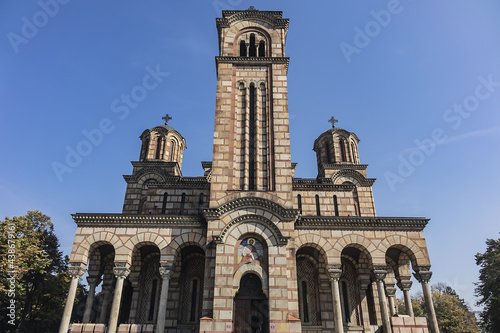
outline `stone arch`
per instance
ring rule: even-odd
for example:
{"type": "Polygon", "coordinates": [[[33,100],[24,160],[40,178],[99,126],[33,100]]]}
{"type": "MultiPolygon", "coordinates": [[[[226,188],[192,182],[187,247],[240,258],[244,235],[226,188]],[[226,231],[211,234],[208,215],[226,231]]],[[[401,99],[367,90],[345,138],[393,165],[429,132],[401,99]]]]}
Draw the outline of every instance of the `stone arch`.
{"type": "Polygon", "coordinates": [[[162,174],[162,170],[158,168],[145,168],[137,172],[138,184],[142,186],[145,182],[152,179],[158,182],[165,182],[164,178],[162,174]]]}
{"type": "Polygon", "coordinates": [[[119,261],[125,261],[131,263],[133,253],[137,247],[137,249],[145,245],[155,245],[159,250],[167,245],[166,240],[161,236],[159,234],[146,231],[139,233],[128,239],[126,243],[117,252],[117,257],[119,257],[119,261]],[[138,245],[142,245],[138,247],[138,245]]]}
{"type": "MultiPolygon", "coordinates": [[[[226,37],[229,42],[233,44],[233,55],[239,55],[239,50],[241,37],[245,34],[254,32],[260,37],[258,40],[264,40],[266,44],[266,56],[270,56],[272,49],[272,35],[268,32],[266,28],[270,29],[264,25],[260,26],[262,27],[256,26],[252,26],[248,25],[248,26],[241,29],[237,31],[233,31],[234,35],[233,41],[228,39],[232,36],[228,36],[226,37]]],[[[257,37],[255,41],[257,42],[257,37]]]]}
{"type": "Polygon", "coordinates": [[[264,269],[260,266],[252,263],[249,263],[238,268],[233,275],[233,283],[232,297],[234,298],[239,289],[241,279],[244,275],[252,273],[257,275],[261,279],[263,291],[267,298],[269,295],[269,287],[268,276],[264,269]]]}
{"type": "Polygon", "coordinates": [[[268,247],[282,245],[286,245],[287,239],[282,234],[280,230],[271,220],[259,215],[248,214],[240,216],[228,223],[217,238],[217,240],[227,244],[234,245],[241,236],[247,233],[253,233],[263,238],[266,242],[268,247]]]}
{"type": "Polygon", "coordinates": [[[430,266],[429,258],[427,252],[425,248],[421,248],[412,240],[406,237],[398,235],[392,235],[385,238],[378,246],[378,250],[384,254],[384,259],[385,259],[385,255],[391,246],[400,250],[408,256],[411,262],[413,268],[424,266],[430,266]]]}
{"type": "Polygon", "coordinates": [[[316,234],[312,233],[303,234],[296,238],[295,239],[295,248],[296,252],[305,247],[310,247],[318,250],[320,254],[324,255],[325,264],[334,264],[334,262],[331,262],[331,257],[327,254],[334,250],[332,244],[326,239],[316,234]]]}
{"type": "Polygon", "coordinates": [[[366,179],[362,174],[357,171],[353,170],[346,170],[348,169],[339,171],[332,176],[332,180],[334,184],[338,185],[341,184],[346,181],[349,181],[355,184],[357,187],[362,186],[366,179]]]}
{"type": "Polygon", "coordinates": [[[178,236],[171,240],[167,245],[165,241],[165,247],[160,247],[160,252],[161,254],[160,259],[162,262],[175,263],[179,254],[181,249],[184,247],[192,245],[199,247],[205,252],[207,243],[206,237],[202,234],[198,232],[189,232],[178,236]]]}
{"type": "Polygon", "coordinates": [[[255,208],[255,206],[265,209],[269,206],[271,208],[270,211],[280,211],[285,210],[286,201],[274,194],[262,192],[257,192],[255,197],[249,194],[244,192],[238,192],[233,194],[226,196],[217,201],[218,209],[221,213],[233,210],[236,208],[251,207],[255,208]]]}
{"type": "Polygon", "coordinates": [[[331,258],[335,263],[340,264],[341,260],[342,252],[345,248],[352,247],[357,249],[367,256],[369,267],[373,266],[377,262],[384,262],[380,265],[385,265],[385,258],[384,253],[378,251],[376,247],[371,240],[361,235],[357,234],[348,234],[336,240],[332,250],[328,255],[333,257],[331,258]]]}
{"type": "Polygon", "coordinates": [[[92,245],[99,242],[103,242],[108,243],[113,246],[116,256],[117,249],[123,246],[123,244],[119,237],[112,233],[105,231],[96,232],[86,237],[83,241],[78,244],[74,244],[70,258],[70,262],[79,262],[84,263],[86,266],[88,262],[88,256],[92,245]]]}

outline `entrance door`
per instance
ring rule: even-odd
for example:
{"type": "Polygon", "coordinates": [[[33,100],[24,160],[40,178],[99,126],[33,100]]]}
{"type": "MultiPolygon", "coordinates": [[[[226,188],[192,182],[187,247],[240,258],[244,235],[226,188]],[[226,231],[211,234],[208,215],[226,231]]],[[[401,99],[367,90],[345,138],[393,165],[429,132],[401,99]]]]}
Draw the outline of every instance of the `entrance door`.
{"type": "Polygon", "coordinates": [[[242,277],[239,290],[234,299],[234,312],[235,316],[234,325],[234,333],[269,333],[269,312],[268,301],[262,290],[262,284],[260,278],[254,274],[247,274],[242,277]]]}

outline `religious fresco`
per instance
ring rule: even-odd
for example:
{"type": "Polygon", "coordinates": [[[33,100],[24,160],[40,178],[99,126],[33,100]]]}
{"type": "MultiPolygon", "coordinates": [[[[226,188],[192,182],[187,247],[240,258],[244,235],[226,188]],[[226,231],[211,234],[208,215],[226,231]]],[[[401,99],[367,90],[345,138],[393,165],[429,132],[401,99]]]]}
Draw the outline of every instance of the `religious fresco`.
{"type": "Polygon", "coordinates": [[[245,238],[240,244],[238,250],[238,263],[250,263],[256,261],[262,261],[264,254],[264,249],[262,243],[258,239],[252,238],[245,238]]]}

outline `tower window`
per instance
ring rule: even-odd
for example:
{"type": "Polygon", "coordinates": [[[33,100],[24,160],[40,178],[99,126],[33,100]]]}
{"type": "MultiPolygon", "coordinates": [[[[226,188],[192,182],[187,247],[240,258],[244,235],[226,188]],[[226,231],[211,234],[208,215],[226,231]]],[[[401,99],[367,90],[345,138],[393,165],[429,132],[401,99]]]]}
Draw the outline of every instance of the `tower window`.
{"type": "Polygon", "coordinates": [[[352,162],[355,163],[357,162],[357,160],[356,156],[354,143],[351,143],[352,157],[352,162]]]}
{"type": "Polygon", "coordinates": [[[169,157],[169,161],[173,161],[174,160],[175,146],[175,142],[172,140],[170,144],[170,150],[169,157]]]}
{"type": "Polygon", "coordinates": [[[185,201],[186,195],[185,193],[182,193],[181,202],[180,210],[179,214],[182,215],[184,214],[185,205],[185,201]]]}
{"type": "Polygon", "coordinates": [[[149,147],[150,140],[148,137],[143,143],[140,156],[140,161],[147,159],[149,147]]]}
{"type": "Polygon", "coordinates": [[[162,141],[162,137],[158,137],[157,140],[156,148],[155,159],[160,159],[161,157],[161,149],[162,141]]]}
{"type": "Polygon", "coordinates": [[[166,191],[163,196],[163,198],[161,214],[165,214],[166,212],[166,208],[168,196],[168,194],[166,191]]]}
{"type": "Polygon", "coordinates": [[[302,214],[302,204],[301,195],[300,194],[298,195],[297,196],[298,205],[299,213],[302,214]]]}
{"type": "Polygon", "coordinates": [[[265,45],[266,45],[264,41],[260,41],[259,44],[259,49],[258,51],[259,55],[257,56],[261,57],[265,57],[266,56],[265,49],[265,45]]]}
{"type": "Polygon", "coordinates": [[[199,214],[202,214],[202,210],[204,202],[204,194],[202,193],[200,193],[199,198],[198,206],[198,210],[199,214]]]}
{"type": "Polygon", "coordinates": [[[249,144],[248,142],[249,148],[249,190],[255,190],[255,86],[250,84],[249,119],[249,144]]]}
{"type": "Polygon", "coordinates": [[[331,157],[330,146],[328,142],[326,142],[325,145],[326,154],[327,158],[327,163],[332,163],[331,157]]]}
{"type": "Polygon", "coordinates": [[[339,216],[338,203],[337,196],[335,195],[333,196],[334,208],[335,216],[339,216]]]}
{"type": "Polygon", "coordinates": [[[344,140],[340,139],[339,142],[340,147],[341,157],[342,162],[346,162],[347,161],[345,145],[344,140]]]}
{"type": "Polygon", "coordinates": [[[251,34],[250,37],[249,55],[251,57],[256,57],[257,55],[256,45],[255,42],[255,34],[251,34]]]}
{"type": "Polygon", "coordinates": [[[320,202],[319,195],[317,195],[315,196],[316,206],[316,214],[317,216],[321,216],[320,207],[320,202]]]}
{"type": "Polygon", "coordinates": [[[247,56],[247,49],[246,42],[243,40],[241,40],[240,43],[240,56],[245,57],[247,56]]]}

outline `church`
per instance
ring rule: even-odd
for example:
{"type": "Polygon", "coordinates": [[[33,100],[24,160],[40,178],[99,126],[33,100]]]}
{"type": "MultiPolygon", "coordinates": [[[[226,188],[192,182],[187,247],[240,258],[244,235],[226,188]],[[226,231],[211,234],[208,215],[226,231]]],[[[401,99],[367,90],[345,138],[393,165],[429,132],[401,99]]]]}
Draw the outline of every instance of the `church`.
{"type": "Polygon", "coordinates": [[[73,215],[77,228],[70,259],[69,273],[72,279],[59,332],[149,332],[153,333],[230,332],[242,333],[299,332],[385,332],[439,332],[432,302],[429,280],[432,274],[424,234],[428,219],[408,217],[380,217],[376,215],[372,190],[375,179],[367,177],[367,164],[361,164],[358,152],[359,137],[354,133],[336,126],[337,121],[333,116],[311,144],[316,155],[318,172],[310,178],[295,178],[296,163],[291,161],[287,85],[289,58],[284,55],[289,22],[280,11],[260,11],[251,7],[246,10],[223,11],[216,21],[220,53],[216,57],[217,87],[212,161],[201,161],[200,177],[182,176],[182,162],[188,139],[171,126],[170,115],[163,117],[164,122],[142,132],[138,161],[133,161],[131,174],[123,176],[127,184],[122,214],[79,213],[73,215]],[[89,290],[83,312],[83,323],[70,323],[78,282],[85,272],[89,290]],[[428,318],[414,317],[410,296],[412,273],[420,286],[427,305],[428,318]],[[404,296],[405,313],[398,313],[395,296],[398,287],[404,296]]]}

